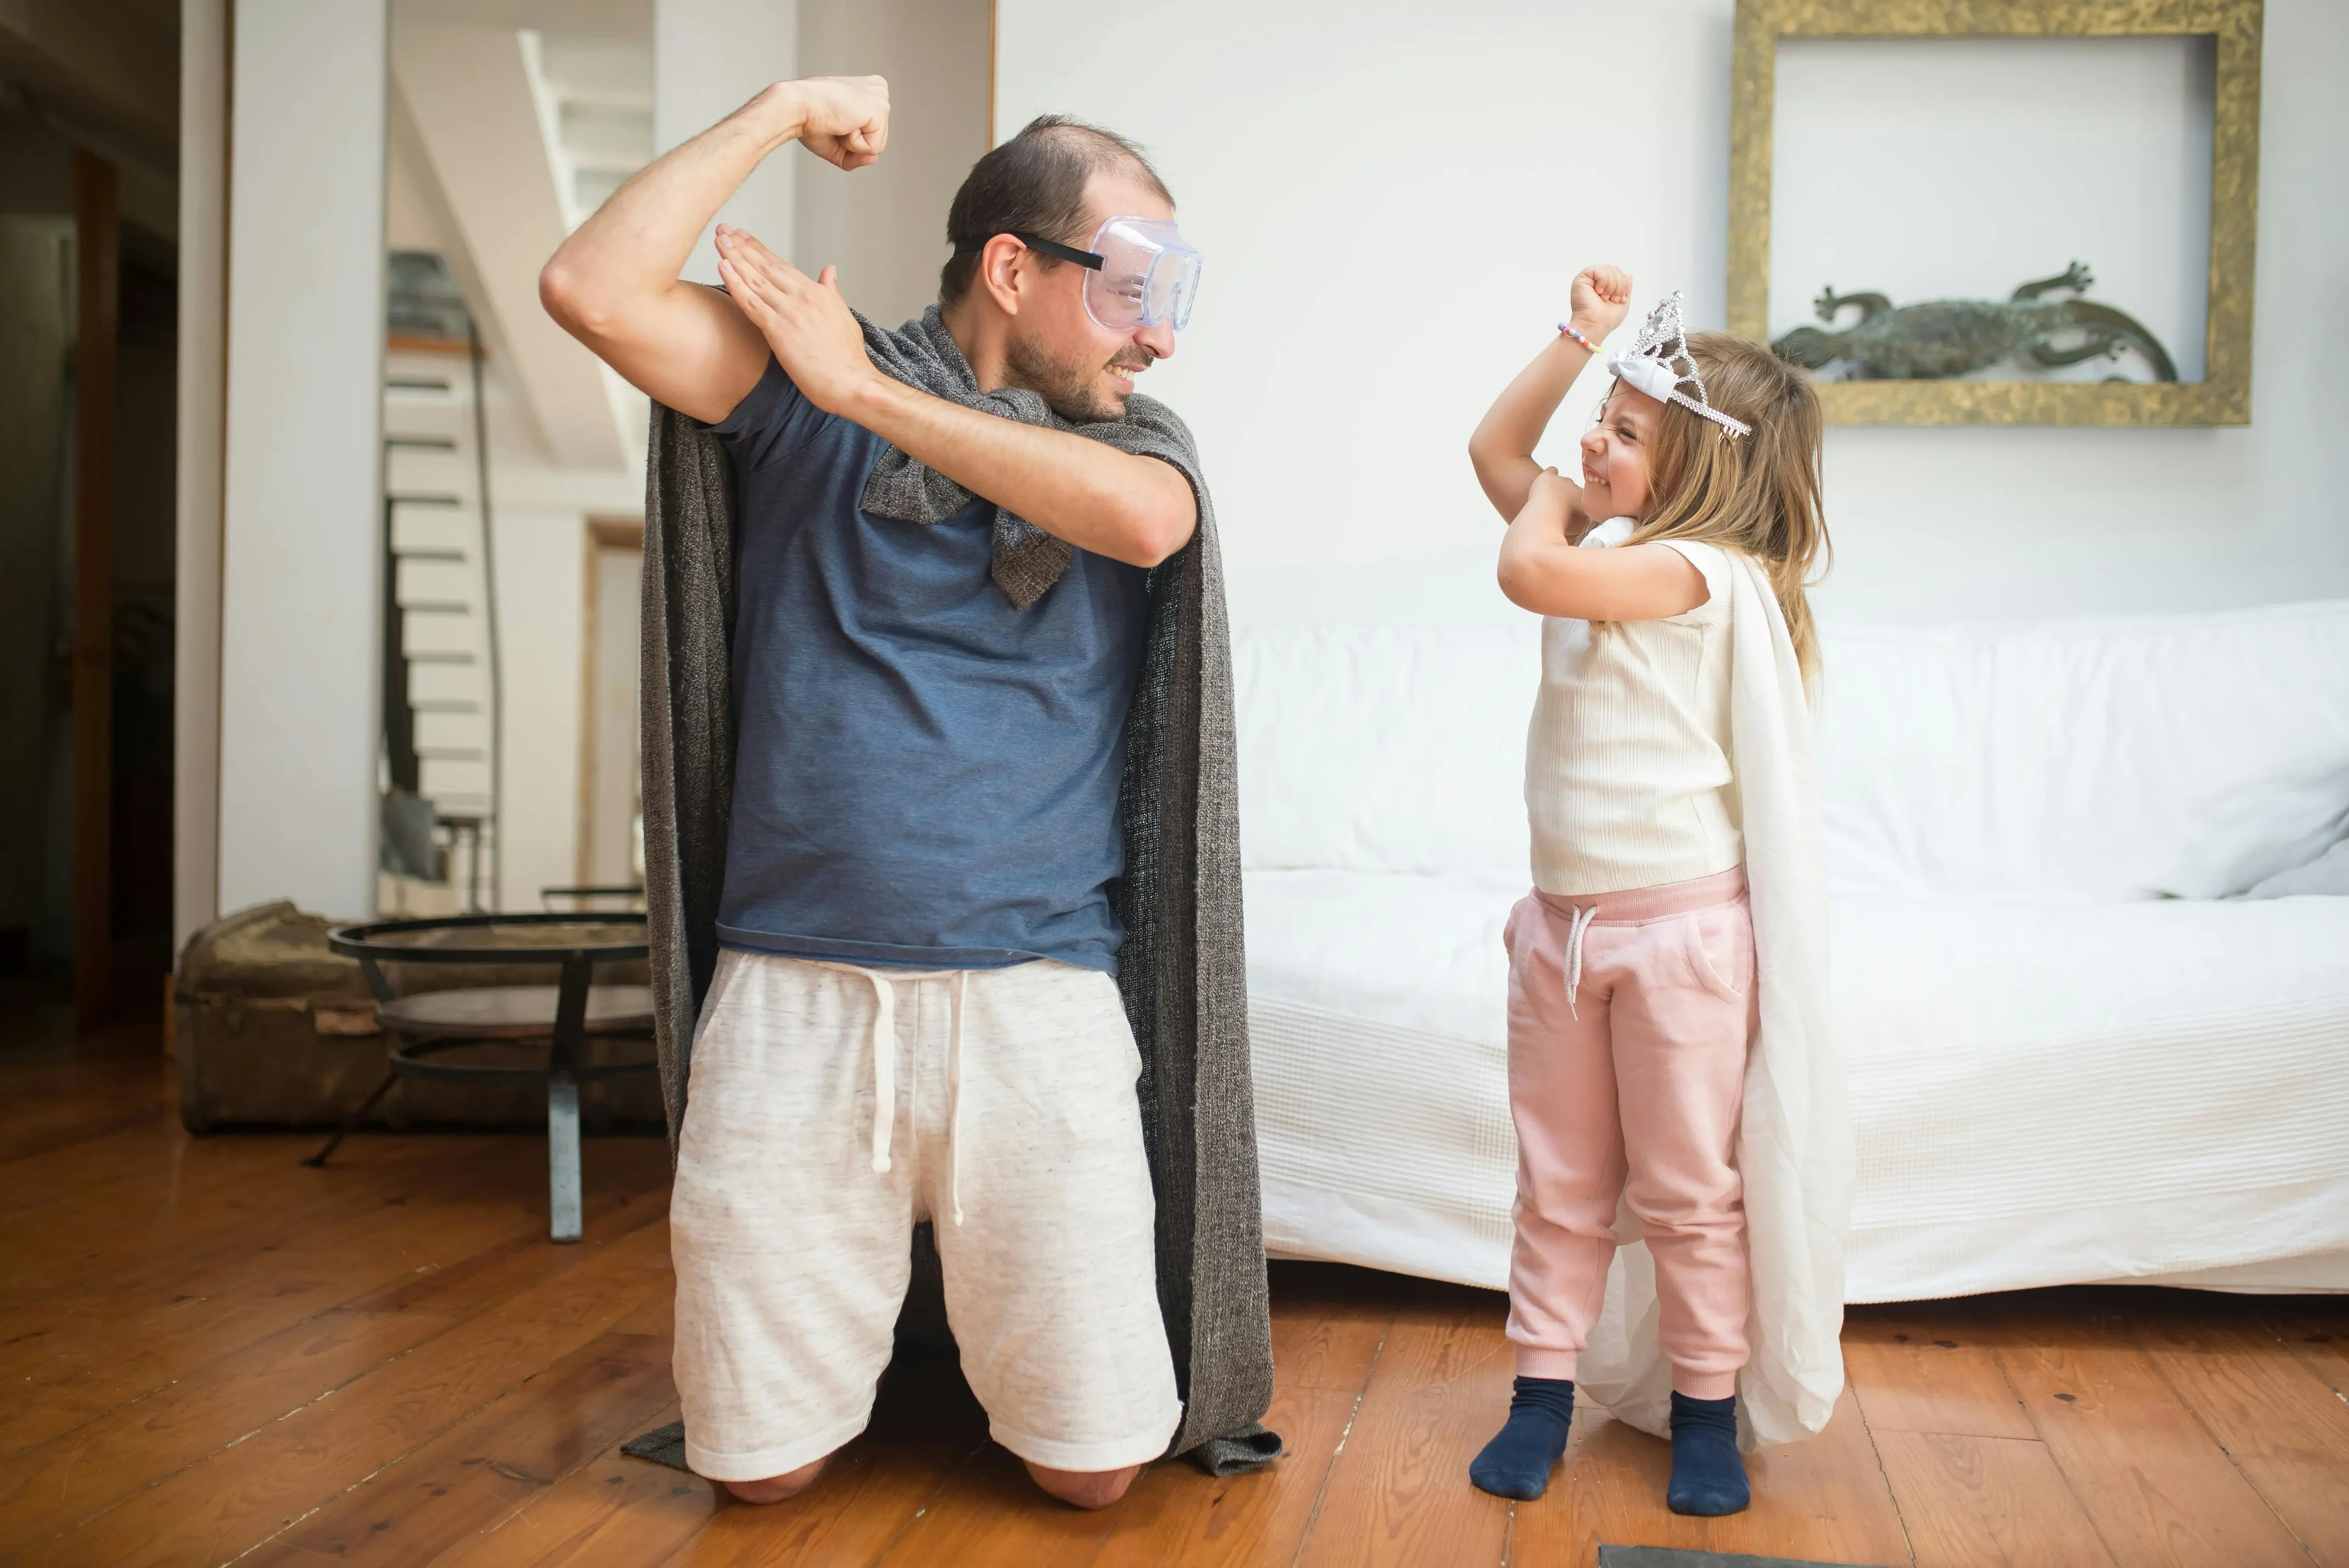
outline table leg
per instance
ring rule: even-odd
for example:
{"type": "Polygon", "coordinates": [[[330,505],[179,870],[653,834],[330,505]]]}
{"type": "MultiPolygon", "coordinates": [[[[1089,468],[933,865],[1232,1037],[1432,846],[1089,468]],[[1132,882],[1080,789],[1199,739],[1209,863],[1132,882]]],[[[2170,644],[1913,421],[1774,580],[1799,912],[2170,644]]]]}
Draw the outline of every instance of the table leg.
{"type": "Polygon", "coordinates": [[[578,1086],[577,1081],[559,1076],[548,1080],[548,1136],[550,1168],[551,1240],[556,1243],[577,1242],[583,1238],[583,1203],[578,1086]]]}
{"type": "Polygon", "coordinates": [[[319,1168],[324,1167],[328,1158],[342,1141],[359,1127],[367,1114],[388,1092],[398,1079],[398,1073],[388,1070],[384,1078],[359,1106],[350,1113],[317,1153],[301,1163],[306,1168],[319,1168]]]}

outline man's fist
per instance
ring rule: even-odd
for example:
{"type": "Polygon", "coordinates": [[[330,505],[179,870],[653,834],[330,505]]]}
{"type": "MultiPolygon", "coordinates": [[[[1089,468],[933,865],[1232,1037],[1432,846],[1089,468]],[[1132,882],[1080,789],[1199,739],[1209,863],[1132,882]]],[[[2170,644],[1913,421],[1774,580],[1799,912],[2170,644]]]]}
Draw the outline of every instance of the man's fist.
{"type": "Polygon", "coordinates": [[[890,108],[887,82],[879,76],[813,78],[778,85],[772,91],[789,95],[798,113],[798,139],[809,151],[844,170],[859,169],[876,161],[886,145],[890,108]]]}
{"type": "Polygon", "coordinates": [[[1570,320],[1575,328],[1595,343],[1601,340],[1621,324],[1628,313],[1633,281],[1629,274],[1611,265],[1601,264],[1583,269],[1572,280],[1570,298],[1570,320]]]}

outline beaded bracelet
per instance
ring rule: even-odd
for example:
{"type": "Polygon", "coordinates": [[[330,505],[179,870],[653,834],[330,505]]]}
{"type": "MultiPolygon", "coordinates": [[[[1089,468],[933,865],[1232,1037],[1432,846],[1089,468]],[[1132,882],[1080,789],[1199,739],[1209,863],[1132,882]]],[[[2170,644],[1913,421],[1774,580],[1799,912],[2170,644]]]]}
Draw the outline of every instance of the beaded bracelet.
{"type": "Polygon", "coordinates": [[[1594,357],[1599,353],[1599,345],[1590,340],[1567,322],[1560,322],[1558,326],[1558,330],[1594,357]]]}

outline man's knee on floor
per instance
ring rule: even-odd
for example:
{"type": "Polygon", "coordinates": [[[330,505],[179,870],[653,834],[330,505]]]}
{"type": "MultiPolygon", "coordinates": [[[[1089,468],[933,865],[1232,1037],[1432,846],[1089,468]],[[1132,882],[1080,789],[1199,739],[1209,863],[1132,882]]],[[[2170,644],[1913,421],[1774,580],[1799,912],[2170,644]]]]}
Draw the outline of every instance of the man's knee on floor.
{"type": "Polygon", "coordinates": [[[783,1474],[757,1480],[719,1482],[736,1500],[751,1504],[769,1504],[787,1501],[803,1491],[816,1478],[827,1461],[823,1458],[783,1474]]]}
{"type": "Polygon", "coordinates": [[[1040,1488],[1055,1498],[1081,1509],[1096,1510],[1112,1505],[1124,1495],[1143,1467],[1131,1466],[1116,1470],[1096,1472],[1059,1470],[1023,1461],[1032,1480],[1040,1488]]]}

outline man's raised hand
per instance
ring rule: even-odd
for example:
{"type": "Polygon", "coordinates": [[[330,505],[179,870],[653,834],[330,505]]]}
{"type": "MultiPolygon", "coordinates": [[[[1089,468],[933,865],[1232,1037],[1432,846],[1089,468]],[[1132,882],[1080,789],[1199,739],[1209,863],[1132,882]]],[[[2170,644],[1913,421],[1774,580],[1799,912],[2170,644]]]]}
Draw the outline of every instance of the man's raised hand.
{"type": "Polygon", "coordinates": [[[719,271],[734,304],[757,329],[802,394],[825,412],[842,413],[856,388],[878,375],[865,351],[862,329],[836,286],[834,268],[827,265],[814,280],[774,254],[749,234],[721,223],[716,234],[719,271]]]}
{"type": "Polygon", "coordinates": [[[798,140],[811,151],[843,169],[854,170],[876,162],[886,145],[890,108],[887,82],[880,76],[812,78],[782,84],[771,90],[790,94],[799,112],[798,140]]]}

